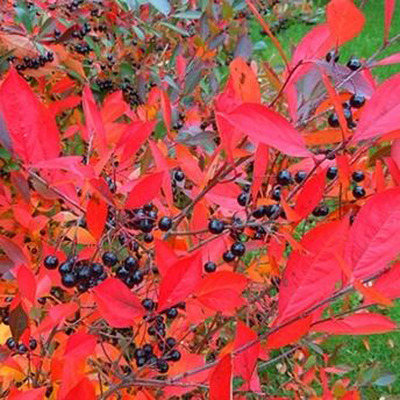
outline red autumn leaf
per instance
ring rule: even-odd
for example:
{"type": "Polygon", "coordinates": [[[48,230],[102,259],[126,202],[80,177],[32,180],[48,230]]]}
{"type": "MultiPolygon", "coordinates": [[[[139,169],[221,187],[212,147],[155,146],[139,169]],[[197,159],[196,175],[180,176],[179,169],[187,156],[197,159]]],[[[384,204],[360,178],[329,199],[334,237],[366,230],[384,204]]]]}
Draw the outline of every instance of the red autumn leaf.
{"type": "Polygon", "coordinates": [[[278,316],[275,324],[280,324],[294,317],[299,315],[319,301],[332,294],[335,288],[335,284],[341,277],[341,270],[335,257],[334,254],[338,253],[342,253],[347,234],[348,226],[348,221],[336,221],[318,226],[307,233],[300,242],[305,251],[294,250],[289,257],[280,285],[280,293],[278,305],[278,316]]]}
{"type": "Polygon", "coordinates": [[[352,139],[353,143],[374,138],[390,132],[399,128],[400,124],[400,74],[397,74],[387,80],[381,84],[362,110],[361,116],[355,133],[352,139]]]}
{"type": "Polygon", "coordinates": [[[160,90],[161,107],[162,109],[164,121],[166,128],[168,133],[170,133],[171,121],[171,115],[172,111],[171,108],[171,103],[167,93],[163,90],[160,90]]]}
{"type": "Polygon", "coordinates": [[[22,265],[30,265],[29,259],[28,258],[25,254],[23,250],[14,242],[8,238],[3,236],[0,236],[0,247],[14,264],[14,268],[15,267],[22,265]]]}
{"type": "Polygon", "coordinates": [[[122,328],[132,326],[134,319],[144,315],[144,310],[139,300],[127,287],[127,286],[118,279],[114,278],[109,278],[93,289],[93,291],[100,315],[112,326],[118,328],[122,328]]]}
{"type": "Polygon", "coordinates": [[[136,208],[142,206],[147,203],[151,201],[157,196],[160,191],[163,181],[165,173],[166,172],[162,171],[144,177],[138,180],[135,186],[130,192],[128,196],[125,204],[125,208],[136,208]]]}
{"type": "Polygon", "coordinates": [[[387,42],[389,35],[392,19],[394,12],[396,4],[395,0],[385,0],[384,17],[384,42],[387,42]]]}
{"type": "Polygon", "coordinates": [[[305,143],[301,135],[286,119],[276,112],[261,104],[249,103],[243,103],[229,113],[222,114],[227,121],[236,128],[249,136],[253,140],[258,143],[263,143],[273,147],[288,155],[302,157],[307,157],[311,155],[306,148],[305,143]]]}
{"type": "Polygon", "coordinates": [[[397,325],[388,318],[380,314],[369,313],[363,312],[340,319],[334,319],[316,323],[312,326],[312,330],[314,331],[340,335],[366,335],[390,332],[391,331],[396,329],[397,325]]]}
{"type": "Polygon", "coordinates": [[[350,230],[349,237],[345,251],[346,260],[352,268],[354,277],[361,280],[370,276],[385,268],[388,263],[393,260],[399,252],[400,244],[400,233],[398,226],[400,219],[400,188],[393,188],[377,194],[372,197],[360,210],[350,230]]]}
{"type": "Polygon", "coordinates": [[[357,36],[363,29],[365,22],[365,18],[362,12],[357,8],[352,0],[332,0],[328,5],[326,10],[327,16],[327,21],[333,38],[336,45],[341,45],[357,36]]]}
{"type": "Polygon", "coordinates": [[[254,164],[253,181],[251,191],[252,198],[257,198],[257,194],[260,188],[264,178],[268,164],[269,148],[264,144],[260,143],[257,148],[255,155],[254,164]]]}
{"type": "Polygon", "coordinates": [[[323,196],[325,187],[325,181],[326,171],[327,170],[323,169],[310,178],[304,185],[297,198],[296,204],[294,209],[298,216],[302,218],[307,217],[320,202],[323,196]]]}
{"type": "Polygon", "coordinates": [[[46,389],[48,388],[44,387],[40,387],[40,388],[24,390],[24,391],[17,390],[16,388],[12,388],[7,398],[7,399],[12,400],[43,400],[45,397],[46,389]]]}
{"type": "Polygon", "coordinates": [[[180,259],[170,267],[161,282],[158,303],[158,311],[172,306],[185,299],[196,290],[201,280],[202,271],[201,252],[197,252],[194,254],[180,259]]]}
{"type": "Polygon", "coordinates": [[[210,379],[210,400],[232,400],[232,359],[231,354],[227,354],[220,360],[215,368],[212,373],[210,379]]]}
{"type": "Polygon", "coordinates": [[[204,305],[214,310],[224,312],[232,310],[243,305],[244,301],[241,297],[241,293],[245,288],[247,284],[247,278],[240,274],[229,271],[219,271],[212,274],[208,275],[203,279],[199,288],[195,294],[198,300],[204,305]]]}
{"type": "Polygon", "coordinates": [[[267,349],[277,349],[294,343],[309,332],[312,320],[312,314],[306,317],[298,320],[282,328],[268,336],[267,343],[267,349]]]}
{"type": "Polygon", "coordinates": [[[325,55],[330,48],[334,46],[334,41],[331,35],[331,32],[328,24],[320,24],[312,29],[305,35],[297,46],[294,52],[292,59],[292,65],[293,67],[301,61],[315,59],[325,55]]]}
{"type": "Polygon", "coordinates": [[[66,395],[62,397],[62,400],[78,400],[82,399],[87,400],[96,400],[96,396],[94,384],[87,378],[85,377],[77,383],[66,395]]]}
{"type": "Polygon", "coordinates": [[[179,259],[179,258],[175,253],[171,247],[165,241],[158,239],[154,239],[155,249],[155,261],[158,269],[161,275],[165,276],[170,267],[174,265],[179,259]]]}
{"type": "MultiPolygon", "coordinates": [[[[60,139],[58,129],[53,116],[49,111],[39,100],[26,81],[16,72],[14,68],[11,68],[2,84],[0,88],[0,120],[3,120],[6,130],[5,134],[9,136],[13,150],[24,162],[29,163],[56,157],[59,155],[60,147],[60,139]]],[[[4,142],[5,138],[1,137],[0,140],[4,142]]]]}
{"type": "Polygon", "coordinates": [[[396,263],[391,269],[391,270],[376,280],[373,286],[373,288],[379,292],[384,294],[387,298],[391,299],[395,299],[400,297],[400,263],[396,263]]]}
{"type": "Polygon", "coordinates": [[[372,66],[382,66],[400,63],[400,53],[395,53],[387,57],[373,63],[372,66]]]}
{"type": "Polygon", "coordinates": [[[97,149],[104,153],[106,149],[107,143],[106,133],[100,111],[98,108],[89,85],[84,87],[82,99],[84,113],[86,122],[86,126],[89,136],[89,138],[93,138],[95,144],[97,149]]]}
{"type": "Polygon", "coordinates": [[[69,336],[65,350],[64,357],[67,361],[84,359],[93,353],[97,342],[97,337],[81,331],[69,336]]]}
{"type": "Polygon", "coordinates": [[[75,313],[78,309],[78,305],[75,303],[68,303],[66,304],[59,304],[54,306],[50,308],[48,316],[43,320],[37,329],[37,333],[47,332],[63,323],[67,317],[75,313]]]}
{"type": "Polygon", "coordinates": [[[238,321],[237,326],[236,335],[234,343],[234,350],[236,351],[246,345],[255,341],[255,343],[245,350],[237,354],[234,358],[234,376],[241,376],[244,380],[243,386],[244,390],[250,390],[250,384],[252,376],[256,366],[260,351],[260,344],[256,341],[258,337],[256,333],[241,321],[238,321]]]}
{"type": "Polygon", "coordinates": [[[33,304],[35,301],[36,292],[37,284],[35,276],[31,269],[23,265],[18,268],[17,276],[18,286],[20,292],[22,296],[26,298],[33,304]]]}
{"type": "Polygon", "coordinates": [[[106,223],[108,210],[107,204],[101,199],[93,196],[92,197],[89,202],[87,207],[86,220],[89,231],[96,240],[99,241],[101,237],[106,223]]]}
{"type": "Polygon", "coordinates": [[[259,84],[258,79],[252,68],[248,65],[244,59],[240,57],[237,57],[229,64],[230,76],[236,94],[243,102],[254,103],[261,103],[261,93],[259,84]]]}

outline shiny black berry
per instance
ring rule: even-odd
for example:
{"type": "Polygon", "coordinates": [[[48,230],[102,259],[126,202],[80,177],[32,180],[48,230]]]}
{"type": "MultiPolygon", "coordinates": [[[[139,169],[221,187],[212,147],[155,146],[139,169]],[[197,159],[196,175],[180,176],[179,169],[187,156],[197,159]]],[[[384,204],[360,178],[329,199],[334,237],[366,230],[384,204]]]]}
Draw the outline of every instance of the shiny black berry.
{"type": "Polygon", "coordinates": [[[237,201],[239,205],[244,207],[245,206],[250,202],[250,194],[245,192],[241,192],[237,198],[237,201]]]}
{"type": "Polygon", "coordinates": [[[168,337],[165,342],[166,345],[168,349],[172,349],[176,344],[177,343],[175,338],[171,337],[168,337]]]}
{"type": "Polygon", "coordinates": [[[104,270],[104,268],[102,264],[96,262],[92,264],[92,273],[95,277],[99,277],[103,274],[104,270]]]}
{"type": "Polygon", "coordinates": [[[300,183],[304,181],[304,180],[307,176],[307,172],[305,171],[300,171],[302,170],[298,171],[295,175],[295,179],[296,183],[300,183]]]}
{"type": "Polygon", "coordinates": [[[17,349],[18,353],[23,354],[27,353],[28,352],[28,348],[22,343],[20,343],[17,347],[17,349]]]}
{"type": "Polygon", "coordinates": [[[339,56],[340,58],[339,52],[335,50],[332,50],[328,52],[325,57],[326,61],[329,62],[332,60],[336,63],[339,61],[339,56]]]}
{"type": "Polygon", "coordinates": [[[357,199],[364,197],[366,193],[365,189],[361,186],[355,186],[352,192],[353,196],[357,199]]]}
{"type": "Polygon", "coordinates": [[[329,115],[328,119],[328,123],[331,127],[335,128],[340,126],[339,119],[336,113],[333,113],[329,115]]]}
{"type": "Polygon", "coordinates": [[[205,272],[210,273],[215,272],[217,268],[217,267],[216,263],[212,262],[213,261],[209,261],[205,263],[204,268],[205,272]]]}
{"type": "Polygon", "coordinates": [[[77,276],[79,280],[88,280],[92,275],[92,269],[87,265],[85,265],[79,269],[77,273],[78,276],[77,276]]]}
{"type": "Polygon", "coordinates": [[[67,274],[63,274],[61,279],[63,286],[70,288],[74,287],[77,283],[77,278],[75,274],[73,273],[65,273],[67,274]]]}
{"type": "Polygon", "coordinates": [[[277,180],[278,184],[285,186],[289,185],[294,182],[291,174],[288,170],[283,170],[278,173],[277,180]]]}
{"type": "Polygon", "coordinates": [[[347,66],[350,70],[355,71],[361,68],[362,65],[359,59],[355,57],[351,57],[347,64],[347,66]]]}
{"type": "Polygon", "coordinates": [[[56,269],[58,265],[59,261],[57,257],[53,255],[48,255],[44,260],[44,264],[45,268],[52,270],[52,269],[56,269]]]}
{"type": "Polygon", "coordinates": [[[319,205],[316,207],[315,208],[312,213],[315,217],[321,217],[325,216],[329,214],[329,208],[325,205],[321,204],[323,205],[319,205]]]}
{"type": "Polygon", "coordinates": [[[158,226],[160,230],[165,232],[171,229],[172,225],[172,219],[169,217],[165,216],[161,218],[158,223],[158,226]]]}
{"type": "Polygon", "coordinates": [[[168,309],[166,313],[167,318],[170,319],[174,319],[178,316],[178,312],[177,308],[173,307],[169,309],[168,309]]]}
{"type": "Polygon", "coordinates": [[[365,178],[365,176],[363,172],[361,171],[354,171],[352,174],[352,180],[356,182],[360,182],[364,180],[365,178]]]}
{"type": "Polygon", "coordinates": [[[66,261],[61,264],[60,264],[59,268],[59,272],[62,274],[71,273],[73,269],[73,263],[69,261],[66,261]]]}
{"type": "Polygon", "coordinates": [[[174,173],[173,178],[174,176],[175,181],[180,182],[182,182],[185,178],[185,174],[180,170],[176,170],[174,173]]]}
{"type": "Polygon", "coordinates": [[[271,193],[271,198],[276,201],[280,201],[281,199],[281,187],[279,186],[275,186],[277,187],[274,187],[271,193]]]}
{"type": "Polygon", "coordinates": [[[37,342],[34,338],[30,338],[29,343],[29,349],[33,351],[34,350],[37,348],[37,342]]]}
{"type": "Polygon", "coordinates": [[[124,266],[120,266],[116,271],[116,275],[119,279],[123,279],[127,278],[130,274],[130,271],[124,266]]]}
{"type": "Polygon", "coordinates": [[[142,301],[142,306],[148,311],[153,311],[155,307],[155,303],[152,299],[148,298],[147,298],[142,301]]]}
{"type": "Polygon", "coordinates": [[[209,232],[214,234],[218,234],[222,233],[225,228],[225,223],[222,221],[217,219],[213,219],[209,221],[208,228],[209,232]]]}
{"type": "Polygon", "coordinates": [[[7,347],[11,350],[15,349],[16,348],[16,344],[15,340],[11,337],[9,337],[6,342],[7,347]]]}
{"type": "Polygon", "coordinates": [[[145,365],[147,360],[146,357],[138,357],[140,358],[136,358],[136,363],[137,367],[141,367],[145,365]]]}
{"type": "Polygon", "coordinates": [[[178,361],[181,359],[181,354],[178,350],[174,349],[167,355],[166,359],[169,361],[177,362],[178,361]]]}
{"type": "Polygon", "coordinates": [[[118,259],[115,253],[108,251],[109,252],[105,252],[102,256],[102,260],[105,265],[110,267],[115,266],[118,261],[118,259]]]}
{"type": "Polygon", "coordinates": [[[281,211],[281,207],[280,206],[276,204],[271,204],[273,205],[267,205],[266,208],[266,216],[270,219],[277,219],[279,216],[281,211]]]}
{"type": "Polygon", "coordinates": [[[350,105],[354,108],[360,108],[364,105],[366,100],[364,96],[360,94],[355,94],[351,97],[350,101],[350,105]]]}
{"type": "Polygon", "coordinates": [[[236,242],[231,245],[231,251],[234,256],[240,257],[244,255],[246,250],[246,248],[244,244],[240,242],[236,242]]]}
{"type": "Polygon", "coordinates": [[[153,347],[152,345],[147,343],[143,346],[143,350],[147,358],[148,357],[149,357],[153,355],[153,347]]]}
{"type": "Polygon", "coordinates": [[[145,233],[143,236],[143,239],[145,243],[152,243],[154,240],[154,238],[153,234],[149,233],[145,233]]]}
{"type": "Polygon", "coordinates": [[[265,214],[265,207],[263,206],[262,206],[258,207],[258,208],[254,210],[252,214],[254,218],[258,219],[262,218],[265,214]]]}
{"type": "Polygon", "coordinates": [[[327,178],[331,180],[337,177],[338,173],[338,171],[337,167],[334,166],[330,166],[332,167],[329,167],[326,173],[327,178]]]}
{"type": "Polygon", "coordinates": [[[142,282],[144,278],[144,275],[142,271],[138,270],[137,270],[133,272],[132,276],[133,282],[134,284],[138,284],[142,282]]]}
{"type": "Polygon", "coordinates": [[[167,373],[169,369],[168,363],[164,360],[157,360],[156,365],[158,372],[163,373],[167,373]]]}
{"type": "Polygon", "coordinates": [[[131,271],[135,270],[138,266],[138,261],[135,257],[131,256],[128,256],[124,261],[124,265],[127,270],[131,271]]]}
{"type": "Polygon", "coordinates": [[[229,250],[230,251],[225,251],[223,254],[223,260],[226,262],[231,262],[235,259],[235,255],[229,250]]]}

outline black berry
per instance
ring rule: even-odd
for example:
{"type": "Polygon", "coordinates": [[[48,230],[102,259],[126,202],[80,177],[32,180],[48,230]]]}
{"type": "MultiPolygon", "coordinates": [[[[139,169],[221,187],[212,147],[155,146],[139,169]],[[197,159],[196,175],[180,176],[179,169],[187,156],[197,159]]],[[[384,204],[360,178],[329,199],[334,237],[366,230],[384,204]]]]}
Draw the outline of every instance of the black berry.
{"type": "Polygon", "coordinates": [[[160,230],[165,232],[171,229],[172,225],[172,219],[169,217],[165,216],[161,218],[158,223],[158,226],[160,230]]]}
{"type": "Polygon", "coordinates": [[[158,372],[163,373],[169,372],[168,371],[169,367],[167,362],[164,360],[157,360],[156,365],[158,372]]]}
{"type": "Polygon", "coordinates": [[[236,242],[231,245],[231,251],[234,256],[236,256],[240,257],[244,255],[246,250],[246,248],[244,244],[240,242],[236,242]]]}
{"type": "Polygon", "coordinates": [[[17,349],[18,353],[23,354],[27,353],[28,349],[23,343],[20,343],[17,347],[17,349]]]}
{"type": "Polygon", "coordinates": [[[278,184],[283,185],[281,186],[286,186],[292,183],[293,181],[293,179],[291,173],[287,170],[283,170],[278,173],[277,180],[278,184]]]}
{"type": "Polygon", "coordinates": [[[32,349],[32,351],[36,349],[37,347],[37,342],[34,338],[30,338],[29,343],[29,347],[31,351],[32,349]]]}
{"type": "Polygon", "coordinates": [[[147,298],[142,301],[142,305],[146,310],[150,311],[154,310],[155,306],[155,304],[153,300],[149,298],[147,298]]]}
{"type": "Polygon", "coordinates": [[[73,263],[72,263],[69,261],[64,261],[59,267],[59,272],[62,274],[71,273],[73,269],[73,263]]]}
{"type": "Polygon", "coordinates": [[[331,180],[337,177],[338,171],[337,167],[333,166],[332,166],[330,167],[329,167],[326,174],[327,178],[331,180]]]}
{"type": "Polygon", "coordinates": [[[135,270],[138,266],[138,261],[135,257],[131,256],[128,256],[124,261],[124,265],[127,270],[131,271],[135,270]]]}
{"type": "Polygon", "coordinates": [[[115,253],[108,251],[109,252],[105,252],[102,256],[102,260],[105,265],[110,267],[115,266],[118,261],[118,259],[115,253]]]}
{"type": "Polygon", "coordinates": [[[321,217],[325,216],[329,214],[329,208],[325,205],[321,204],[323,205],[319,205],[316,207],[315,208],[312,213],[315,217],[321,217]]]}
{"type": "Polygon", "coordinates": [[[364,105],[366,100],[364,96],[360,94],[355,94],[351,97],[350,101],[350,105],[354,108],[360,108],[364,105]]]}
{"type": "Polygon", "coordinates": [[[208,228],[209,232],[214,234],[218,234],[222,233],[225,228],[225,223],[222,221],[217,219],[213,219],[209,221],[208,228]]]}
{"type": "Polygon", "coordinates": [[[232,262],[235,258],[235,255],[230,251],[225,251],[223,254],[223,260],[228,263],[228,262],[232,262]]]}
{"type": "Polygon", "coordinates": [[[59,261],[57,257],[53,255],[48,255],[44,260],[44,264],[45,268],[50,269],[56,269],[58,265],[59,261]]]}
{"type": "Polygon", "coordinates": [[[271,193],[271,198],[276,201],[280,201],[281,199],[281,187],[279,186],[275,186],[277,187],[274,187],[271,193]]]}
{"type": "Polygon", "coordinates": [[[62,282],[63,286],[70,288],[74,287],[75,286],[77,282],[77,278],[75,274],[73,273],[67,273],[63,275],[62,276],[62,282]]]}
{"type": "Polygon", "coordinates": [[[154,238],[153,234],[149,233],[145,233],[143,236],[143,239],[145,243],[152,243],[154,239],[154,238]]]}
{"type": "Polygon", "coordinates": [[[177,317],[178,316],[178,312],[177,308],[173,307],[169,309],[168,309],[166,313],[167,318],[169,319],[173,319],[177,317]]]}
{"type": "Polygon", "coordinates": [[[325,57],[326,61],[329,62],[330,62],[332,59],[335,63],[339,61],[339,52],[335,50],[332,50],[328,52],[325,57]]]}
{"type": "Polygon", "coordinates": [[[175,181],[180,182],[182,182],[185,178],[185,174],[180,170],[176,170],[174,173],[174,177],[175,181]]]}
{"type": "Polygon", "coordinates": [[[298,171],[295,175],[295,176],[294,180],[295,178],[296,183],[300,183],[304,181],[304,180],[307,176],[307,172],[305,171],[298,171]]]}
{"type": "Polygon", "coordinates": [[[361,186],[355,186],[352,192],[353,196],[357,199],[364,197],[366,193],[365,189],[361,186]]]}
{"type": "Polygon", "coordinates": [[[16,345],[16,344],[15,340],[11,337],[7,339],[6,343],[7,347],[11,350],[15,349],[16,345]]]}
{"type": "Polygon", "coordinates": [[[363,172],[361,171],[354,171],[352,174],[352,180],[356,182],[360,182],[364,180],[365,178],[365,176],[363,172]]]}
{"type": "Polygon", "coordinates": [[[205,263],[204,268],[205,272],[210,273],[215,272],[217,268],[217,266],[214,262],[210,261],[209,261],[205,263]]]}
{"type": "Polygon", "coordinates": [[[254,218],[258,219],[262,218],[265,214],[265,207],[263,206],[262,206],[258,207],[258,208],[254,210],[252,214],[254,218]]]}
{"type": "Polygon", "coordinates": [[[336,113],[333,113],[329,115],[328,119],[328,123],[331,127],[335,128],[340,126],[339,119],[336,113]]]}
{"type": "Polygon", "coordinates": [[[99,277],[103,274],[104,270],[103,265],[97,262],[92,264],[92,274],[97,277],[99,277]]]}
{"type": "Polygon", "coordinates": [[[177,362],[178,361],[181,359],[181,354],[178,350],[174,349],[167,355],[166,359],[169,361],[177,362]]]}
{"type": "Polygon", "coordinates": [[[359,59],[355,57],[351,57],[347,64],[347,66],[350,70],[355,71],[361,68],[362,65],[359,59]]]}
{"type": "Polygon", "coordinates": [[[241,192],[237,198],[237,201],[239,205],[244,207],[245,206],[250,202],[250,194],[245,192],[241,192]]]}

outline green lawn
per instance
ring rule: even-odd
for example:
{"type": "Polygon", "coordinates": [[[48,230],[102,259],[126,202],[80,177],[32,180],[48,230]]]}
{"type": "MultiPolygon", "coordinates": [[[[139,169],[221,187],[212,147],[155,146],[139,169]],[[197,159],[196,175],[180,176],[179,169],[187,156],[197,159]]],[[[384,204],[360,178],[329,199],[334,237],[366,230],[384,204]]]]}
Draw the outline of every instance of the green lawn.
{"type": "MultiPolygon", "coordinates": [[[[385,395],[384,399],[400,399],[400,359],[397,350],[400,345],[400,331],[386,334],[363,337],[338,336],[329,338],[322,346],[327,353],[333,355],[332,364],[345,366],[349,372],[344,376],[349,377],[360,386],[364,399],[373,400],[385,395]]],[[[369,0],[363,10],[366,16],[366,25],[361,35],[342,48],[340,62],[346,63],[350,56],[354,55],[363,58],[368,58],[382,45],[383,37],[383,8],[384,0],[369,0]]],[[[251,38],[257,49],[255,53],[257,57],[268,61],[274,66],[280,66],[282,62],[271,42],[262,32],[257,22],[251,21],[251,38]]],[[[298,17],[295,22],[290,24],[288,28],[280,32],[276,35],[289,56],[294,47],[300,40],[313,26],[308,23],[302,22],[298,17]]],[[[376,68],[373,73],[380,81],[400,71],[400,64],[376,68]]],[[[284,376],[278,376],[274,365],[265,370],[270,380],[271,388],[284,382],[284,376]]],[[[392,23],[391,36],[400,32],[400,3],[398,0],[392,23]]],[[[319,7],[328,1],[320,0],[315,2],[315,22],[324,22],[324,14],[319,7]]],[[[389,316],[394,320],[400,322],[400,301],[391,309],[387,310],[389,316]]],[[[400,51],[400,44],[399,42],[382,53],[381,58],[400,51]]],[[[270,24],[275,22],[266,17],[270,24]]],[[[356,0],[357,5],[361,2],[356,0]]]]}
{"type": "MultiPolygon", "coordinates": [[[[384,18],[383,8],[384,0],[369,0],[363,10],[366,17],[366,25],[361,35],[343,46],[341,50],[341,55],[340,62],[346,63],[350,56],[353,55],[364,58],[369,58],[382,44],[383,40],[384,18]]],[[[272,66],[281,64],[281,60],[269,38],[263,35],[257,22],[253,21],[251,27],[251,37],[256,46],[265,48],[255,52],[258,56],[271,62],[272,66]]],[[[312,27],[309,23],[301,22],[299,18],[286,29],[278,33],[277,37],[288,54],[290,55],[293,49],[300,40],[312,27]]],[[[373,73],[380,79],[383,79],[396,73],[400,73],[400,64],[376,68],[373,73]]],[[[397,3],[392,22],[391,31],[392,36],[400,31],[400,2],[397,3]]],[[[316,22],[323,22],[325,17],[323,10],[317,6],[325,2],[321,0],[315,2],[315,18],[316,22]]],[[[383,52],[381,58],[400,51],[400,42],[398,42],[383,52]]],[[[361,2],[356,0],[356,4],[361,2]]]]}

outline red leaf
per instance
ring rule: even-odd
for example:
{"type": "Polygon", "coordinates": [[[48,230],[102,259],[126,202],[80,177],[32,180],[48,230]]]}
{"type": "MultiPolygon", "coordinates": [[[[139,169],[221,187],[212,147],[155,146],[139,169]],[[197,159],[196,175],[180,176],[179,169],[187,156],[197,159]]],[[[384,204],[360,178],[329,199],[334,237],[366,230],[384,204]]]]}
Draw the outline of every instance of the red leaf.
{"type": "Polygon", "coordinates": [[[277,349],[288,345],[296,342],[302,337],[309,332],[312,319],[312,314],[307,317],[294,322],[280,329],[269,336],[267,340],[267,349],[277,349]]]}
{"type": "Polygon", "coordinates": [[[155,246],[155,262],[159,271],[162,276],[165,276],[170,267],[176,263],[179,259],[171,247],[164,241],[156,238],[154,242],[155,246]]]}
{"type": "Polygon", "coordinates": [[[165,125],[168,133],[170,133],[171,121],[171,105],[170,100],[167,93],[165,91],[161,90],[160,92],[161,104],[162,111],[165,125]]]}
{"type": "Polygon", "coordinates": [[[30,268],[23,265],[18,268],[17,277],[18,287],[21,294],[26,298],[33,304],[35,301],[36,292],[37,284],[35,276],[30,268]]]}
{"type": "Polygon", "coordinates": [[[253,181],[251,191],[252,198],[257,198],[257,194],[260,188],[266,173],[266,171],[268,164],[269,148],[264,144],[260,143],[257,148],[254,158],[254,164],[253,181]]]}
{"type": "Polygon", "coordinates": [[[328,24],[322,24],[317,26],[310,31],[305,35],[297,46],[294,52],[292,59],[292,66],[297,65],[300,61],[304,60],[308,60],[318,58],[326,54],[329,49],[334,45],[334,41],[332,38],[330,29],[328,24]]]}
{"type": "Polygon", "coordinates": [[[326,170],[324,169],[316,174],[307,181],[304,185],[297,198],[296,205],[294,209],[300,218],[306,218],[320,202],[323,196],[325,187],[325,182],[326,170]]]}
{"type": "Polygon", "coordinates": [[[11,389],[10,393],[7,398],[9,399],[7,400],[43,400],[45,397],[46,387],[41,387],[41,388],[25,390],[26,391],[20,391],[14,388],[11,389]]]}
{"type": "Polygon", "coordinates": [[[135,208],[140,207],[154,199],[158,194],[161,188],[163,181],[165,172],[161,171],[144,177],[138,180],[136,184],[129,194],[125,204],[125,208],[135,208]]]}
{"type": "Polygon", "coordinates": [[[243,300],[241,297],[241,293],[245,288],[247,284],[247,278],[240,274],[229,271],[219,271],[205,277],[196,293],[197,300],[211,309],[223,312],[232,310],[243,305],[243,300]]]}
{"type": "Polygon", "coordinates": [[[393,15],[395,8],[395,0],[385,0],[385,7],[384,28],[384,42],[386,43],[388,39],[392,20],[393,15]]]}
{"type": "Polygon", "coordinates": [[[97,342],[96,336],[83,332],[78,332],[68,337],[67,343],[64,354],[64,358],[70,361],[75,361],[84,359],[93,353],[97,342]]]}
{"type": "Polygon", "coordinates": [[[99,241],[101,237],[106,223],[108,210],[107,204],[101,199],[93,196],[92,197],[89,202],[87,207],[86,220],[89,232],[91,233],[93,237],[99,241]]]}
{"type": "Polygon", "coordinates": [[[60,139],[58,129],[53,116],[49,111],[39,100],[26,81],[16,72],[14,68],[11,68],[1,86],[0,91],[0,120],[3,118],[12,143],[13,150],[24,162],[29,163],[51,158],[58,157],[60,150],[60,139]]]}
{"type": "Polygon", "coordinates": [[[400,243],[400,231],[398,228],[400,220],[400,188],[393,188],[377,194],[372,197],[360,210],[351,228],[345,251],[346,260],[353,270],[353,274],[356,279],[364,279],[383,269],[399,253],[400,243]]]}
{"type": "Polygon", "coordinates": [[[66,318],[74,313],[78,310],[78,305],[75,303],[69,303],[65,304],[61,304],[54,306],[50,308],[48,316],[43,320],[37,329],[36,333],[47,332],[54,328],[63,323],[66,318]]]}
{"type": "Polygon", "coordinates": [[[352,0],[332,0],[328,5],[326,10],[327,16],[327,22],[331,31],[335,43],[339,46],[357,36],[363,29],[365,22],[365,18],[363,14],[354,4],[352,0]]]}
{"type": "Polygon", "coordinates": [[[107,142],[106,137],[106,133],[100,111],[97,106],[91,90],[89,85],[86,85],[83,91],[82,101],[83,107],[86,123],[86,127],[89,134],[89,137],[94,139],[95,147],[103,153],[106,149],[107,142]]]}
{"type": "Polygon", "coordinates": [[[366,335],[390,332],[391,331],[396,329],[397,325],[388,318],[380,314],[368,313],[360,313],[349,316],[342,319],[334,319],[316,323],[312,328],[313,331],[324,332],[331,334],[348,335],[366,335]]]}
{"type": "Polygon", "coordinates": [[[363,109],[358,126],[351,142],[356,142],[373,138],[390,132],[396,129],[400,126],[400,73],[390,78],[380,85],[363,109]]]}
{"type": "Polygon", "coordinates": [[[127,286],[118,279],[114,278],[109,278],[93,289],[94,296],[100,313],[105,320],[112,326],[118,328],[131,327],[135,318],[144,315],[144,310],[139,300],[127,287],[127,286]]]}
{"type": "Polygon", "coordinates": [[[232,359],[231,354],[227,354],[220,360],[215,368],[212,373],[210,379],[210,400],[232,400],[232,359]]]}
{"type": "Polygon", "coordinates": [[[83,378],[80,382],[75,385],[65,396],[63,396],[62,400],[96,400],[95,388],[93,383],[88,379],[87,378],[83,378]]]}
{"type": "Polygon", "coordinates": [[[276,112],[271,110],[265,106],[259,104],[249,103],[245,103],[235,108],[232,112],[222,114],[227,121],[235,127],[249,136],[253,140],[259,143],[263,143],[273,147],[288,155],[302,157],[307,157],[311,155],[306,148],[305,143],[300,133],[294,129],[292,125],[284,118],[276,112]]]}
{"type": "Polygon", "coordinates": [[[280,293],[278,305],[278,316],[275,324],[280,324],[294,317],[299,315],[319,301],[330,295],[335,290],[335,284],[341,277],[341,269],[334,255],[342,253],[348,230],[348,221],[337,221],[321,225],[308,232],[303,238],[300,243],[305,252],[294,250],[289,257],[282,279],[280,286],[280,293]]]}
{"type": "MultiPolygon", "coordinates": [[[[258,341],[245,350],[237,354],[234,359],[234,376],[241,376],[244,380],[243,386],[244,390],[250,390],[250,384],[253,373],[256,366],[258,357],[260,352],[260,345],[258,341]]],[[[236,335],[234,343],[234,349],[235,351],[247,344],[254,341],[258,338],[257,334],[242,322],[238,320],[236,335]]]]}
{"type": "Polygon", "coordinates": [[[184,300],[197,289],[197,287],[201,281],[202,269],[202,260],[200,251],[194,254],[186,257],[179,260],[173,265],[168,270],[161,282],[158,304],[158,310],[162,310],[184,300]]]}
{"type": "Polygon", "coordinates": [[[29,259],[27,257],[19,246],[12,241],[6,237],[4,237],[0,236],[0,247],[6,254],[10,260],[14,263],[14,267],[16,267],[22,265],[30,265],[29,259]]]}
{"type": "Polygon", "coordinates": [[[390,271],[382,276],[374,283],[373,288],[379,292],[384,294],[387,298],[391,299],[395,299],[400,297],[400,263],[397,263],[392,267],[390,271]]]}
{"type": "Polygon", "coordinates": [[[371,66],[382,66],[400,63],[400,53],[395,53],[391,55],[372,64],[374,65],[371,66]]]}
{"type": "Polygon", "coordinates": [[[240,57],[236,57],[229,65],[230,75],[236,95],[244,102],[255,103],[261,103],[261,95],[260,88],[257,76],[254,72],[252,68],[248,65],[244,59],[240,57]]]}

